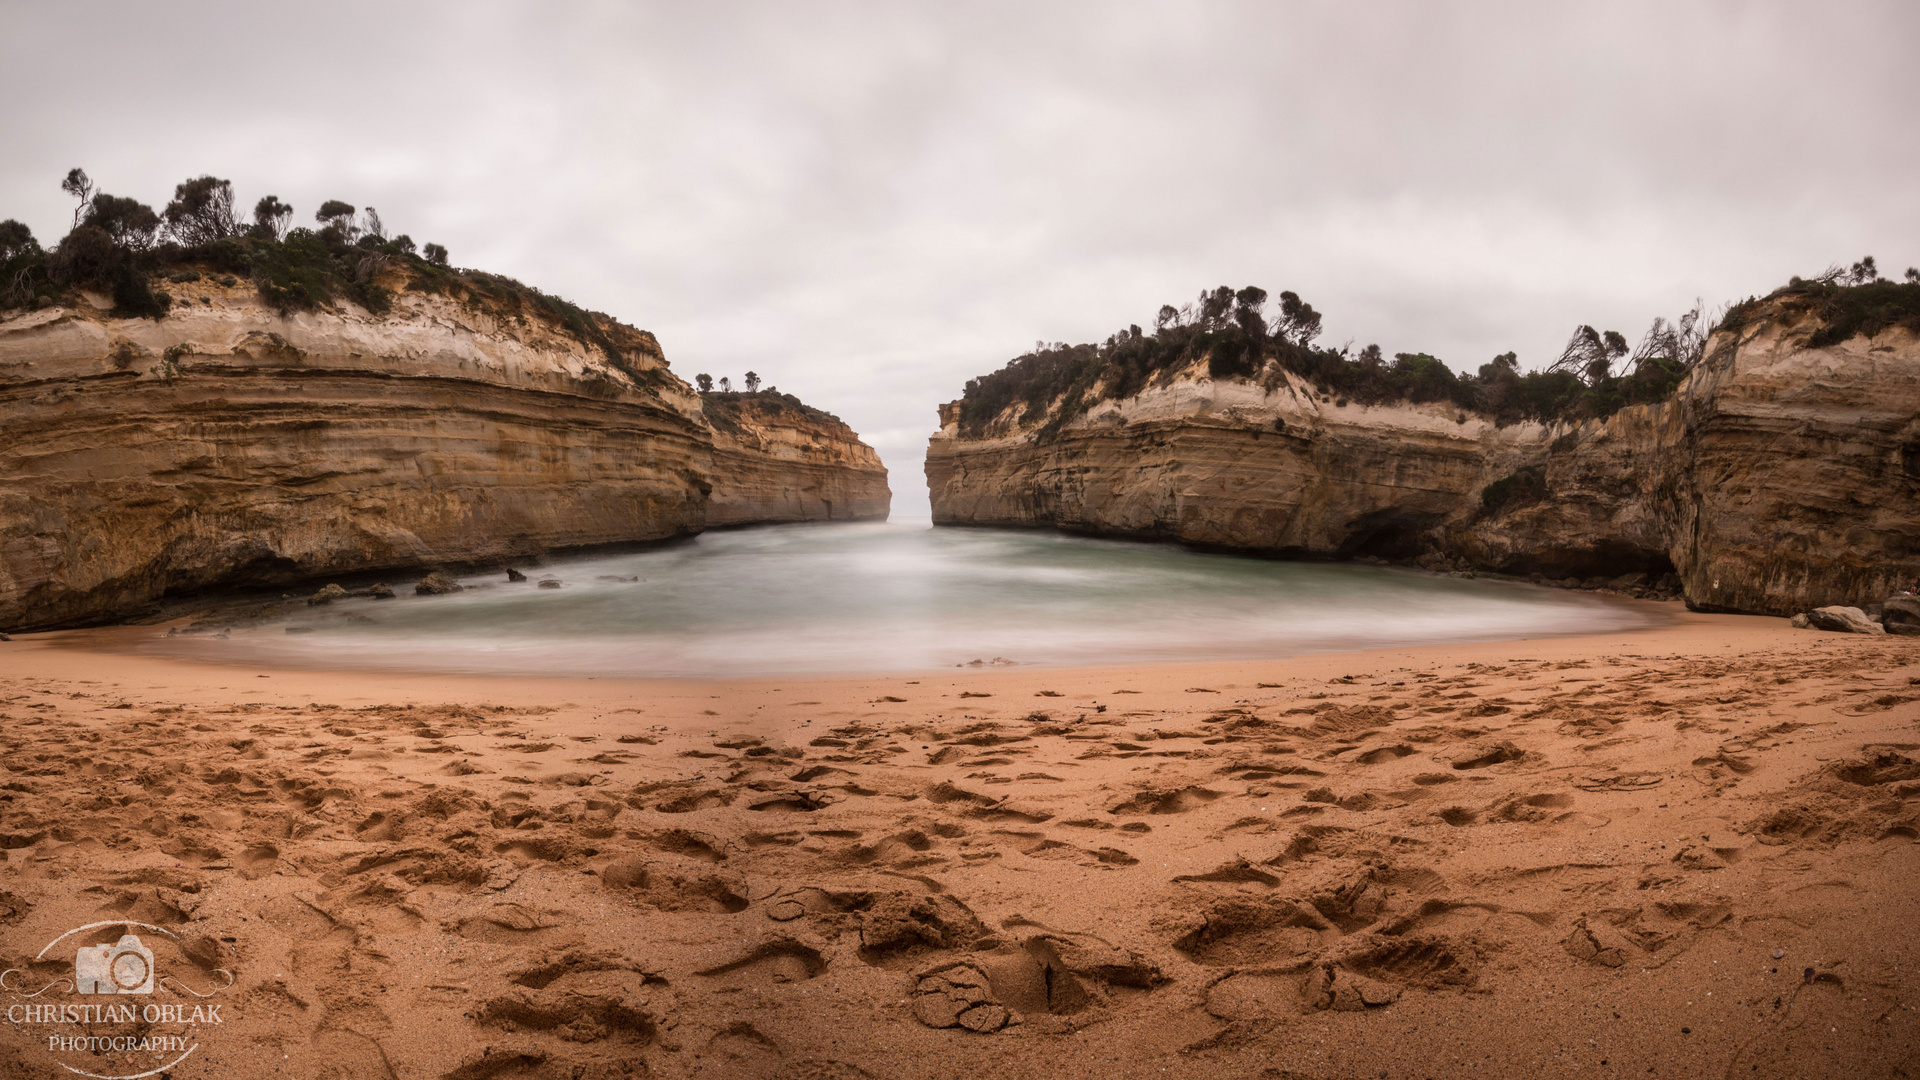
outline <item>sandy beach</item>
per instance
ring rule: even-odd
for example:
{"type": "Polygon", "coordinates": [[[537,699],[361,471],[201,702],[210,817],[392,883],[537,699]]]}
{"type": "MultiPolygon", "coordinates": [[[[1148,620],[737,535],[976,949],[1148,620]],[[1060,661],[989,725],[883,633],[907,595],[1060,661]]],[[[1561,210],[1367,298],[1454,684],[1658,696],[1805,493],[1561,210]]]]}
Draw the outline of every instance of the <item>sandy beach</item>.
{"type": "MultiPolygon", "coordinates": [[[[866,1077],[1899,1077],[1920,1072],[1920,639],[1795,631],[1782,619],[1680,613],[1672,626],[1629,633],[1385,650],[1251,662],[1088,668],[985,667],[861,679],[690,682],[378,675],[202,665],[114,652],[153,626],[22,636],[1,645],[0,942],[14,992],[73,971],[71,956],[33,957],[69,928],[118,919],[164,928],[171,975],[151,1000],[223,1004],[172,1078],[358,1078],[866,1077]]],[[[33,1024],[0,1024],[0,1076],[62,1075],[33,1024]]],[[[93,1057],[101,1073],[130,1073],[152,1053],[93,1057]]]]}

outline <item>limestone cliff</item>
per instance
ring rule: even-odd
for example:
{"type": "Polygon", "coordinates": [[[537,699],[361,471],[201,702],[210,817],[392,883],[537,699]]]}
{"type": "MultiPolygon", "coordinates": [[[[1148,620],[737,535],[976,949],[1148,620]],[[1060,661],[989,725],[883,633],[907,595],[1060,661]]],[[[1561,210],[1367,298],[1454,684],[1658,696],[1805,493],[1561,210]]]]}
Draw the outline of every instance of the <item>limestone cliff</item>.
{"type": "Polygon", "coordinates": [[[491,562],[596,545],[659,540],[696,533],[708,523],[710,491],[751,492],[721,507],[726,524],[818,518],[806,492],[849,486],[868,496],[878,460],[843,427],[831,454],[790,453],[831,440],[813,424],[788,432],[778,414],[733,426],[718,453],[698,395],[670,373],[652,336],[601,318],[587,336],[539,313],[402,290],[383,316],[346,303],[283,315],[263,304],[250,283],[211,277],[173,285],[174,305],[163,320],[111,318],[89,302],[14,314],[0,321],[0,628],[23,629],[123,618],[163,596],[216,587],[274,585],[331,575],[491,562]],[[842,459],[854,476],[833,475],[842,459]]]}
{"type": "Polygon", "coordinates": [[[713,431],[714,481],[706,512],[706,525],[714,527],[771,521],[834,521],[885,520],[891,504],[885,469],[876,453],[836,416],[806,406],[789,395],[764,390],[756,393],[702,393],[703,412],[713,431]]]}
{"type": "Polygon", "coordinates": [[[1818,348],[1807,345],[1808,323],[1777,305],[1710,340],[1706,357],[1670,400],[1578,423],[1499,425],[1450,404],[1358,404],[1339,400],[1290,372],[1253,380],[1209,379],[1198,363],[1121,401],[1105,401],[1049,431],[1045,414],[1016,422],[1011,411],[985,435],[963,435],[958,402],[945,406],[926,464],[935,524],[1042,526],[1296,556],[1384,558],[1564,579],[1676,573],[1691,604],[1706,609],[1786,614],[1881,595],[1920,576],[1920,342],[1900,327],[1818,348]]]}

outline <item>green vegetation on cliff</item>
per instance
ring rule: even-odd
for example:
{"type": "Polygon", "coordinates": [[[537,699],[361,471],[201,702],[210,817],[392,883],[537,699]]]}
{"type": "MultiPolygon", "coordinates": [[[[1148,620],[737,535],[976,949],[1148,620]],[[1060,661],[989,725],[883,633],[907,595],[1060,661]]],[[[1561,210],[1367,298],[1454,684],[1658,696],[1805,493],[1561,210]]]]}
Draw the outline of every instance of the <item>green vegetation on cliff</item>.
{"type": "Polygon", "coordinates": [[[743,392],[703,390],[700,394],[704,414],[712,428],[738,434],[742,429],[740,414],[749,407],[754,406],[771,411],[788,411],[826,425],[844,426],[842,420],[833,414],[805,404],[795,396],[770,389],[743,392]]]}
{"type": "Polygon", "coordinates": [[[164,285],[189,283],[207,275],[229,286],[250,280],[263,301],[285,314],[350,301],[375,314],[388,312],[398,291],[440,294],[509,321],[540,320],[604,354],[613,365],[644,386],[666,376],[637,362],[636,353],[661,358],[653,336],[504,276],[450,267],[445,247],[431,242],[420,248],[406,234],[390,236],[376,209],[328,199],[315,214],[315,227],[289,227],[295,210],[271,194],[257,201],[250,221],[239,217],[229,181],[203,175],[176,186],[174,198],[160,213],[136,200],[98,192],[83,170],[74,169],[61,185],[77,202],[71,231],[50,250],[42,248],[24,223],[0,220],[0,311],[73,303],[82,288],[111,296],[118,316],[165,319],[175,302],[164,285]]]}
{"type": "Polygon", "coordinates": [[[1806,341],[1811,348],[1833,345],[1860,335],[1871,336],[1898,325],[1920,335],[1920,270],[1908,268],[1903,283],[1881,278],[1871,255],[1844,271],[1835,266],[1811,281],[1797,277],[1764,298],[1751,298],[1730,308],[1721,322],[1721,329],[1737,330],[1771,312],[1796,321],[1813,320],[1815,328],[1806,341]]]}
{"type": "MultiPolygon", "coordinates": [[[[1530,420],[1550,422],[1605,417],[1629,405],[1657,403],[1670,397],[1703,354],[1709,330],[1699,306],[1672,322],[1657,317],[1636,348],[1617,332],[1577,326],[1560,357],[1544,370],[1521,373],[1515,353],[1504,353],[1465,376],[1426,353],[1398,353],[1389,361],[1375,344],[1356,352],[1317,346],[1322,316],[1293,292],[1281,292],[1278,313],[1268,316],[1264,289],[1220,286],[1182,309],[1163,305],[1151,333],[1134,324],[1098,344],[1041,343],[1000,370],[968,381],[959,408],[959,427],[970,436],[987,435],[998,423],[1032,427],[1048,439],[1100,401],[1130,398],[1152,384],[1163,384],[1203,360],[1210,378],[1257,382],[1272,390],[1289,371],[1312,385],[1329,401],[1444,403],[1503,425],[1530,420]]],[[[1798,280],[1768,297],[1819,322],[1808,343],[1817,347],[1902,324],[1920,332],[1920,274],[1910,270],[1905,284],[1879,280],[1870,257],[1847,271],[1834,270],[1813,281],[1798,280]]],[[[1731,330],[1759,314],[1766,301],[1752,300],[1731,308],[1719,326],[1731,330]]]]}

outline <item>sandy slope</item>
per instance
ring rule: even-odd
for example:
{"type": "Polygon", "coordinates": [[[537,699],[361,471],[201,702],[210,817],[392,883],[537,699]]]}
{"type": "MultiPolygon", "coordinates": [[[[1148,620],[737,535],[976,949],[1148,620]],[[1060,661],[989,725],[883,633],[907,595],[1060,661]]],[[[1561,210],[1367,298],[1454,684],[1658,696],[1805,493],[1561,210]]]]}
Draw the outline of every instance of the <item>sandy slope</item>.
{"type": "MultiPolygon", "coordinates": [[[[177,981],[205,990],[235,972],[223,1022],[173,1077],[1173,1077],[1920,1076],[1920,641],[1788,631],[1783,620],[1685,615],[1677,626],[1631,634],[1373,652],[1232,665],[972,670],[885,679],[714,684],[372,676],[205,667],[84,651],[148,629],[42,636],[1,645],[0,954],[34,988],[62,972],[25,961],[67,927],[121,917],[171,928],[177,981]]],[[[0,1023],[0,1076],[60,1076],[29,1027],[0,1023]]]]}

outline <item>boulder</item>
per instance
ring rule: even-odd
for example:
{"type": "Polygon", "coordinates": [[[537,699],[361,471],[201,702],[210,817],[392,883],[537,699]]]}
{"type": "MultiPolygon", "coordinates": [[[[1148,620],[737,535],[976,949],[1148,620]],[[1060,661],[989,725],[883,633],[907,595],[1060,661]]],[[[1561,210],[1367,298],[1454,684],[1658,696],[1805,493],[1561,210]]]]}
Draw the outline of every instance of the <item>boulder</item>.
{"type": "Polygon", "coordinates": [[[538,581],[538,587],[542,589],[558,589],[563,587],[563,583],[560,580],[552,578],[546,578],[538,581]]]}
{"type": "Polygon", "coordinates": [[[1817,629],[1839,632],[1847,632],[1873,635],[1886,633],[1881,625],[1872,621],[1861,608],[1835,605],[1814,609],[1806,614],[1811,625],[1817,629]]]}
{"type": "Polygon", "coordinates": [[[1793,615],[1790,621],[1792,627],[1798,629],[1803,629],[1810,628],[1810,621],[1809,616],[1803,612],[1793,615]]]}
{"type": "Polygon", "coordinates": [[[343,587],[337,584],[328,584],[307,599],[308,606],[319,606],[329,604],[335,600],[346,598],[349,594],[343,587]]]}
{"type": "Polygon", "coordinates": [[[463,586],[443,572],[435,570],[415,586],[416,595],[441,595],[462,592],[463,586]]]}
{"type": "Polygon", "coordinates": [[[508,568],[506,572],[508,582],[526,582],[527,576],[522,572],[512,568],[508,568]]]}
{"type": "Polygon", "coordinates": [[[390,586],[384,583],[376,583],[367,590],[367,596],[377,599],[389,599],[395,597],[395,592],[390,586]]]}
{"type": "Polygon", "coordinates": [[[1902,596],[1889,598],[1883,602],[1882,623],[1885,631],[1892,634],[1920,636],[1920,597],[1902,596]]]}

